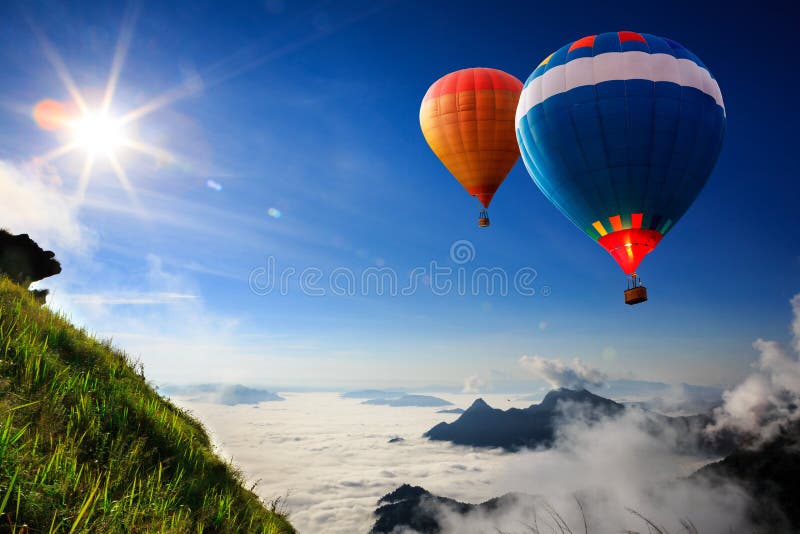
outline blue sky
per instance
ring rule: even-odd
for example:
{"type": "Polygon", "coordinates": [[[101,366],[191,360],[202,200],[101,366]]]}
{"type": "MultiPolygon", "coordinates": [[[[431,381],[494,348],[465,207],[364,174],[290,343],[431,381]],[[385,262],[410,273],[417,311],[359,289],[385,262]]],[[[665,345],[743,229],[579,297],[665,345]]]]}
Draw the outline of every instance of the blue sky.
{"type": "Polygon", "coordinates": [[[731,383],[747,372],[755,338],[789,340],[790,299],[800,288],[800,239],[797,232],[797,152],[791,149],[797,112],[790,105],[798,76],[789,17],[779,7],[745,10],[728,5],[620,3],[611,9],[594,2],[569,6],[473,2],[399,3],[363,2],[270,2],[110,4],[35,2],[5,3],[0,9],[0,70],[0,156],[6,206],[0,224],[49,244],[63,261],[65,273],[42,285],[53,288],[51,305],[142,359],[149,377],[157,381],[237,381],[287,387],[337,387],[458,383],[474,375],[497,389],[529,380],[517,363],[522,355],[581,360],[614,376],[698,383],[731,383]],[[550,205],[518,162],[492,203],[492,228],[476,228],[477,207],[428,149],[418,127],[419,102],[430,84],[445,73],[469,66],[498,67],[524,80],[542,59],[565,43],[585,35],[624,29],[669,36],[688,47],[709,66],[722,88],[728,119],[724,148],[712,178],[692,208],[640,269],[652,300],[634,308],[621,303],[626,279],[610,257],[550,205]],[[45,52],[47,41],[93,106],[103,93],[121,33],[130,37],[111,111],[118,116],[154,101],[162,105],[127,126],[126,134],[164,151],[153,155],[122,148],[117,154],[136,195],[125,192],[109,163],[99,157],[82,203],[72,202],[86,154],[81,149],[48,162],[35,158],[69,141],[69,132],[45,132],[30,118],[33,105],[46,97],[65,101],[70,96],[45,52]],[[459,267],[449,258],[452,243],[469,240],[476,256],[464,268],[536,269],[535,295],[436,295],[424,284],[412,295],[331,295],[326,281],[335,268],[348,269],[358,278],[369,267],[393,268],[402,286],[416,266],[459,267]],[[286,294],[255,295],[247,280],[272,257],[278,270],[319,268],[327,296],[306,296],[294,278],[286,294]]]}

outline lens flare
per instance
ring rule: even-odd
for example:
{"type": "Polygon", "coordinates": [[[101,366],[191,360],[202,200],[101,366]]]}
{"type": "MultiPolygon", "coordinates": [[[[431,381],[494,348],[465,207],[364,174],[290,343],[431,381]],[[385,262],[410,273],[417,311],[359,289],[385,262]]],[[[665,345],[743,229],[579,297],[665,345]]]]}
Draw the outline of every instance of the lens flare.
{"type": "Polygon", "coordinates": [[[60,102],[50,99],[45,99],[38,102],[33,109],[33,118],[37,125],[41,128],[49,131],[56,130],[64,126],[67,121],[67,111],[64,105],[60,102]]]}

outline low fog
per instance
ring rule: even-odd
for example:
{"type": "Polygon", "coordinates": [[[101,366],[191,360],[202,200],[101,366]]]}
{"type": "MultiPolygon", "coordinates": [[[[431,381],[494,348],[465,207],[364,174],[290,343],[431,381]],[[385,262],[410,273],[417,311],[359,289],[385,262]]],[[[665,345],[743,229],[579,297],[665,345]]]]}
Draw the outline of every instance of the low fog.
{"type": "MultiPolygon", "coordinates": [[[[583,532],[585,520],[590,532],[651,532],[643,517],[669,532],[690,532],[689,525],[703,534],[752,531],[746,516],[750,496],[734,484],[710,487],[704,479],[687,477],[703,465],[718,458],[678,452],[675,432],[665,428],[656,434],[644,430],[646,417],[640,408],[629,408],[622,417],[591,424],[574,415],[582,410],[565,410],[572,415],[561,424],[554,449],[510,453],[499,450],[475,449],[428,441],[420,435],[440,421],[454,421],[458,415],[437,413],[437,408],[370,406],[329,393],[289,393],[283,402],[225,406],[176,399],[204,421],[222,452],[232,458],[266,501],[286,494],[291,520],[301,533],[356,533],[369,531],[377,499],[404,483],[422,486],[434,494],[474,504],[511,492],[527,495],[488,517],[476,513],[461,516],[442,506],[436,510],[448,534],[479,532],[524,533],[537,526],[541,532],[561,532],[564,524],[575,532],[583,532]],[[388,443],[395,436],[404,441],[388,443]]],[[[754,342],[757,357],[750,376],[723,394],[723,404],[714,411],[714,422],[704,431],[713,436],[724,429],[746,434],[749,447],[756,447],[775,435],[784,424],[798,419],[800,400],[800,294],[792,300],[793,314],[791,347],[760,339],[754,342]]],[[[569,364],[536,356],[521,358],[520,367],[556,387],[603,386],[605,375],[577,360],[569,364]]],[[[532,401],[500,395],[482,395],[489,404],[496,408],[525,407],[532,401]]],[[[472,394],[436,394],[466,409],[478,395],[472,394]]],[[[464,391],[474,391],[474,380],[468,380],[464,391]]]]}
{"type": "Polygon", "coordinates": [[[743,490],[733,485],[711,488],[703,481],[689,480],[685,478],[711,458],[681,455],[676,452],[676,435],[666,430],[658,437],[643,431],[646,420],[640,410],[630,410],[622,417],[592,425],[577,420],[562,426],[556,446],[551,450],[522,452],[512,456],[494,473],[490,494],[497,496],[510,492],[536,495],[537,499],[519,499],[518,505],[488,517],[475,514],[460,516],[443,507],[439,510],[448,533],[495,532],[495,528],[511,533],[531,532],[526,525],[537,525],[542,533],[561,532],[556,526],[555,513],[575,532],[583,532],[585,519],[590,532],[649,532],[646,523],[634,511],[670,532],[685,532],[680,520],[692,522],[701,533],[740,532],[749,530],[745,513],[749,498],[743,490]]]}
{"type": "MultiPolygon", "coordinates": [[[[458,414],[436,413],[442,408],[362,405],[362,399],[344,399],[334,393],[279,393],[284,401],[248,405],[228,406],[174,399],[201,419],[224,455],[233,459],[250,483],[258,482],[255,492],[267,501],[287,494],[291,522],[303,534],[330,533],[355,534],[368,532],[374,520],[372,514],[379,498],[405,482],[421,485],[435,493],[477,503],[495,495],[493,481],[513,455],[497,450],[478,450],[425,440],[421,434],[439,422],[456,420],[458,414]],[[387,443],[393,437],[405,438],[400,443],[387,443]]],[[[514,399],[503,395],[482,395],[491,405],[502,408],[528,406],[532,401],[514,399]]],[[[435,393],[465,409],[477,396],[435,393]]]]}
{"type": "Polygon", "coordinates": [[[755,370],[740,384],[723,394],[724,405],[715,411],[715,424],[708,430],[715,432],[724,429],[731,429],[749,434],[755,447],[776,436],[780,428],[788,422],[800,420],[800,363],[798,359],[800,352],[800,293],[791,300],[794,318],[791,325],[792,337],[791,348],[787,350],[777,342],[760,339],[756,340],[753,345],[760,355],[758,359],[752,366],[755,370]]]}

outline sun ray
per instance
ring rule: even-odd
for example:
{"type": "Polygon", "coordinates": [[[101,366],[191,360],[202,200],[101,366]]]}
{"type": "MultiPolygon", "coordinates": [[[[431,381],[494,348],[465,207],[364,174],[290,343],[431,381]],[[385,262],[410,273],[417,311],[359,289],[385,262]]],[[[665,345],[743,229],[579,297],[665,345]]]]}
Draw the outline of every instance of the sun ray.
{"type": "MultiPolygon", "coordinates": [[[[123,115],[120,120],[120,124],[125,124],[139,119],[146,115],[193,94],[199,90],[198,87],[202,84],[191,83],[191,79],[189,82],[175,87],[158,96],[139,107],[123,115]]],[[[200,77],[197,77],[198,82],[200,77]]]]}
{"type": "Polygon", "coordinates": [[[126,173],[120,164],[117,158],[113,155],[109,155],[108,159],[115,173],[119,179],[121,184],[126,192],[133,197],[135,196],[135,192],[126,173]]]}
{"type": "Polygon", "coordinates": [[[139,202],[138,197],[125,171],[114,154],[108,154],[107,158],[111,166],[119,180],[123,188],[128,195],[136,211],[143,217],[145,214],[139,202]]]}
{"type": "Polygon", "coordinates": [[[77,87],[61,57],[43,33],[34,25],[32,25],[33,32],[37,36],[45,56],[51,64],[62,83],[81,112],[85,113],[89,110],[86,102],[77,87]]]}
{"type": "Polygon", "coordinates": [[[29,102],[19,102],[10,100],[3,96],[0,96],[0,108],[11,112],[19,115],[29,117],[31,113],[31,108],[29,102]]]}
{"type": "Polygon", "coordinates": [[[130,4],[123,17],[101,103],[97,109],[89,107],[61,57],[41,30],[29,19],[29,24],[37,38],[46,57],[79,110],[80,116],[62,123],[71,130],[74,140],[35,159],[42,162],[58,158],[79,148],[85,149],[86,157],[79,178],[75,198],[79,204],[84,201],[96,160],[100,157],[107,159],[121,186],[129,196],[136,212],[147,215],[139,206],[137,195],[115,151],[119,147],[127,147],[170,163],[178,161],[178,157],[166,150],[126,136],[124,126],[205,88],[218,85],[264,64],[288,55],[384,8],[386,4],[380,2],[368,9],[354,14],[327,28],[318,30],[280,46],[264,50],[265,41],[260,40],[239,50],[206,68],[203,73],[193,75],[183,82],[119,117],[110,113],[120,77],[130,48],[139,11],[138,5],[130,4]]]}
{"type": "Polygon", "coordinates": [[[40,156],[35,156],[32,160],[42,162],[47,162],[56,159],[69,153],[79,148],[80,147],[80,143],[76,141],[60,146],[40,156]]]}
{"type": "Polygon", "coordinates": [[[239,76],[262,65],[276,60],[316,42],[332,34],[378,12],[387,7],[388,3],[379,3],[369,8],[354,14],[329,28],[321,30],[252,58],[248,57],[254,50],[258,50],[259,45],[248,45],[206,69],[205,75],[196,75],[156,97],[139,107],[127,113],[121,118],[120,123],[124,124],[141,118],[163,107],[192,95],[202,89],[216,86],[239,76]]]}
{"type": "Polygon", "coordinates": [[[81,174],[79,178],[78,188],[75,197],[75,203],[80,206],[83,202],[91,173],[94,163],[94,156],[90,154],[87,154],[81,174]]]}
{"type": "Polygon", "coordinates": [[[131,8],[125,15],[115,49],[108,81],[105,90],[101,107],[102,113],[107,113],[113,100],[120,74],[124,65],[133,35],[133,31],[138,13],[138,8],[131,8]]]}
{"type": "Polygon", "coordinates": [[[159,160],[172,162],[179,160],[172,152],[134,139],[127,138],[122,141],[121,145],[155,157],[159,160]]]}

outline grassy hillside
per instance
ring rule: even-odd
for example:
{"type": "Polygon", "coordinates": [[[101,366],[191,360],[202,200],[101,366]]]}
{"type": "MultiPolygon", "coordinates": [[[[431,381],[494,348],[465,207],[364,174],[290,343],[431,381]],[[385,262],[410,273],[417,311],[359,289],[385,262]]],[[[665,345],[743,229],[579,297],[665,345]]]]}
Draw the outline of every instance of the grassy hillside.
{"type": "Polygon", "coordinates": [[[213,454],[208,436],[199,423],[154,392],[123,353],[77,329],[62,317],[36,304],[28,292],[5,278],[0,278],[0,532],[168,532],[294,533],[293,529],[280,512],[266,508],[253,493],[243,487],[240,474],[213,454]]]}

